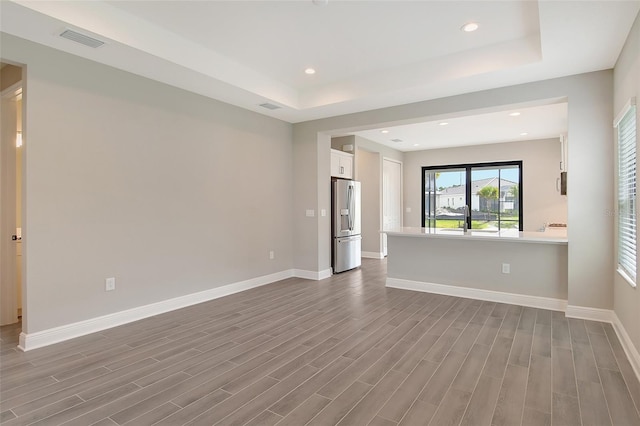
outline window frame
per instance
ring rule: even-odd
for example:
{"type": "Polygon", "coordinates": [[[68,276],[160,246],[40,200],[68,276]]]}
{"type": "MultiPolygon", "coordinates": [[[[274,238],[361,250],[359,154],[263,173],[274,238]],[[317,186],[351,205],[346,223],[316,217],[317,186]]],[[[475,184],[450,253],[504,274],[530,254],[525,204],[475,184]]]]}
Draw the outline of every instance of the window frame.
{"type": "Polygon", "coordinates": [[[632,288],[637,288],[637,168],[638,164],[637,157],[637,109],[635,99],[631,97],[614,121],[616,145],[616,171],[615,175],[616,213],[616,270],[632,288]],[[621,206],[625,200],[631,200],[629,210],[625,216],[627,226],[630,222],[633,228],[630,236],[623,237],[622,221],[623,212],[621,206]],[[620,126],[625,124],[628,116],[632,129],[621,129],[620,126]],[[630,170],[622,172],[621,168],[624,163],[631,164],[630,170]],[[631,135],[628,140],[621,140],[621,136],[628,131],[631,135]],[[624,249],[629,242],[633,249],[633,253],[624,249]],[[621,193],[621,182],[627,182],[624,189],[621,193]],[[627,163],[631,159],[632,163],[627,163]]]}
{"type": "MultiPolygon", "coordinates": [[[[471,192],[472,188],[472,170],[476,168],[498,168],[508,166],[517,166],[519,175],[518,201],[519,207],[519,224],[518,228],[519,232],[523,231],[524,218],[523,209],[523,160],[512,160],[510,161],[487,162],[426,166],[422,166],[421,187],[421,227],[425,226],[426,214],[425,208],[426,202],[426,187],[425,172],[429,170],[446,170],[465,169],[465,200],[470,210],[472,196],[471,192]]],[[[471,230],[472,220],[471,214],[465,220],[467,223],[467,228],[471,230]]]]}

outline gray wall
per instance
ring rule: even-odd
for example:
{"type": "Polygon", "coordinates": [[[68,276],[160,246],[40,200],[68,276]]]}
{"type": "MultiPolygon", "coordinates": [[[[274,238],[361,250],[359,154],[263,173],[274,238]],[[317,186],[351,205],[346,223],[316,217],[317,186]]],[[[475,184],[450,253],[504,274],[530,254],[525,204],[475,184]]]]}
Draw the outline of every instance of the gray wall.
{"type": "Polygon", "coordinates": [[[354,177],[361,182],[362,192],[361,191],[362,203],[361,211],[362,221],[362,252],[377,253],[381,253],[381,236],[380,231],[382,228],[381,201],[381,159],[379,153],[369,152],[358,148],[356,153],[357,175],[354,177]]]}
{"type": "Polygon", "coordinates": [[[31,333],[292,268],[292,196],[293,192],[292,125],[3,34],[2,57],[27,65],[25,134],[26,166],[26,213],[24,224],[26,267],[26,299],[24,332],[31,333]],[[104,292],[105,277],[116,277],[117,287],[114,292],[104,292]],[[269,260],[269,250],[275,250],[275,260],[269,260]]]}
{"type": "MultiPolygon", "coordinates": [[[[614,115],[618,114],[630,98],[635,96],[637,101],[640,102],[640,15],[638,15],[615,67],[614,76],[614,115]]],[[[631,287],[618,273],[614,271],[614,310],[628,333],[638,352],[640,352],[640,289],[631,287]]],[[[608,221],[612,221],[616,218],[609,215],[608,221]]],[[[640,114],[638,114],[637,123],[640,123],[640,114]]],[[[612,252],[616,251],[614,246],[612,252]]],[[[640,108],[636,108],[639,113],[640,108]]]]}
{"type": "Polygon", "coordinates": [[[613,294],[611,284],[613,233],[613,221],[604,214],[613,209],[613,137],[611,129],[612,118],[613,71],[609,70],[518,85],[353,114],[294,124],[294,164],[309,163],[309,167],[297,167],[295,171],[294,218],[298,232],[294,237],[297,268],[324,270],[330,265],[328,254],[329,224],[324,218],[310,220],[304,216],[305,208],[329,208],[329,188],[315,192],[308,188],[318,188],[318,180],[327,181],[329,177],[329,135],[347,134],[354,131],[427,120],[431,117],[453,116],[476,110],[489,111],[519,105],[526,106],[546,100],[568,99],[568,136],[569,140],[568,159],[569,171],[568,224],[568,304],[577,306],[607,309],[613,308],[613,294]],[[599,218],[597,227],[593,226],[594,218],[599,218]],[[602,194],[595,203],[594,194],[602,194]]]}
{"type": "Polygon", "coordinates": [[[411,213],[405,213],[404,217],[406,226],[425,226],[420,222],[421,212],[421,167],[425,166],[519,160],[523,161],[523,183],[522,187],[524,231],[536,231],[542,227],[544,223],[558,222],[567,223],[567,197],[560,195],[556,188],[556,180],[560,175],[560,139],[548,139],[494,144],[410,152],[405,153],[404,178],[404,194],[405,206],[411,208],[411,213]]]}
{"type": "Polygon", "coordinates": [[[567,300],[567,244],[551,244],[477,240],[458,238],[453,239],[389,235],[388,240],[388,277],[421,282],[447,285],[517,294],[567,300]],[[510,274],[502,274],[501,269],[502,263],[508,263],[510,267],[510,274]]]}

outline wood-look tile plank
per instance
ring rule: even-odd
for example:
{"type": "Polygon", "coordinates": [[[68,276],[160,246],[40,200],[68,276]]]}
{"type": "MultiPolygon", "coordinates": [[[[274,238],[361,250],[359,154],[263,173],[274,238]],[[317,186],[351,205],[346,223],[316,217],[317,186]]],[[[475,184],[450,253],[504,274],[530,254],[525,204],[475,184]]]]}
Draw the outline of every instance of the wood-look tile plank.
{"type": "Polygon", "coordinates": [[[617,371],[619,370],[619,368],[608,339],[606,335],[590,334],[589,336],[597,367],[617,371]]]}
{"type": "Polygon", "coordinates": [[[577,380],[589,381],[596,383],[600,383],[600,380],[593,352],[590,344],[573,343],[573,359],[575,368],[575,372],[577,380]]]}
{"type": "Polygon", "coordinates": [[[307,426],[316,426],[335,425],[371,390],[372,386],[361,382],[355,382],[340,394],[329,404],[314,417],[311,421],[307,423],[307,426]]]}
{"type": "Polygon", "coordinates": [[[483,345],[476,344],[471,349],[468,355],[459,370],[455,378],[451,384],[451,387],[456,389],[465,391],[471,393],[474,391],[479,377],[489,353],[490,347],[483,345]]]}
{"type": "Polygon", "coordinates": [[[496,405],[492,420],[492,424],[498,426],[510,426],[520,424],[524,406],[528,375],[528,369],[515,365],[507,365],[499,395],[496,405]]]}
{"type": "Polygon", "coordinates": [[[369,422],[367,426],[395,426],[398,424],[397,423],[382,417],[377,416],[370,422],[369,422]]]}
{"type": "Polygon", "coordinates": [[[466,356],[458,352],[449,352],[429,381],[419,396],[419,399],[430,403],[434,405],[439,405],[447,391],[451,383],[456,376],[466,356]]]}
{"type": "Polygon", "coordinates": [[[579,406],[578,399],[575,397],[554,392],[552,402],[552,418],[554,423],[558,425],[578,426],[582,425],[579,406]]]}
{"type": "Polygon", "coordinates": [[[431,421],[429,424],[436,426],[451,426],[458,425],[463,417],[468,403],[471,397],[471,393],[452,388],[447,393],[431,421]]]}
{"type": "Polygon", "coordinates": [[[595,382],[586,380],[578,380],[577,383],[582,421],[583,426],[604,426],[611,425],[611,419],[602,387],[599,382],[595,382]]]}
{"type": "Polygon", "coordinates": [[[316,394],[313,394],[305,401],[288,414],[279,422],[278,426],[297,426],[306,424],[329,404],[331,400],[316,394]]]}
{"type": "Polygon", "coordinates": [[[482,373],[492,377],[502,379],[504,375],[513,342],[513,338],[507,338],[498,336],[492,346],[482,373]]]}
{"type": "MultiPolygon", "coordinates": [[[[552,383],[553,392],[556,393],[577,397],[576,378],[574,370],[573,355],[571,350],[557,347],[553,347],[552,354],[553,385],[552,383]]],[[[561,401],[568,401],[565,399],[561,399],[561,401]]]]}
{"type": "Polygon", "coordinates": [[[551,357],[551,326],[539,323],[536,323],[534,331],[533,341],[531,350],[533,355],[545,357],[551,357]]]}
{"type": "Polygon", "coordinates": [[[181,409],[178,406],[170,402],[167,402],[150,410],[144,414],[131,420],[124,424],[131,425],[152,425],[181,409]]]}
{"type": "Polygon", "coordinates": [[[599,371],[605,396],[611,417],[614,425],[631,425],[640,424],[640,416],[629,393],[625,382],[620,372],[599,367],[599,371]]]}
{"type": "Polygon", "coordinates": [[[383,417],[391,420],[395,422],[399,422],[411,406],[426,384],[432,376],[437,368],[438,364],[423,360],[418,365],[409,375],[406,380],[402,383],[387,402],[380,410],[378,414],[383,417]]]}
{"type": "Polygon", "coordinates": [[[572,318],[568,318],[568,322],[569,326],[571,340],[572,344],[576,343],[585,344],[589,344],[590,342],[584,320],[572,318]]]}
{"type": "Polygon", "coordinates": [[[384,353],[381,350],[373,349],[352,363],[349,367],[316,392],[320,395],[331,399],[335,398],[356,381],[358,377],[372,365],[379,360],[384,353]]]}
{"type": "Polygon", "coordinates": [[[555,346],[564,348],[569,349],[571,348],[571,341],[569,329],[568,322],[563,313],[553,311],[552,316],[552,345],[555,346]]]}
{"type": "MultiPolygon", "coordinates": [[[[358,380],[368,384],[374,385],[384,377],[387,373],[402,357],[413,345],[413,342],[402,340],[400,340],[397,344],[390,349],[376,362],[360,376],[358,380]]],[[[406,378],[406,375],[402,373],[397,374],[403,374],[406,378]]]]}
{"type": "Polygon", "coordinates": [[[552,389],[552,360],[548,358],[536,356],[532,356],[529,371],[526,396],[525,401],[525,406],[545,413],[551,413],[552,389]]]}
{"type": "Polygon", "coordinates": [[[523,412],[522,426],[552,426],[552,418],[551,414],[542,412],[529,408],[525,408],[523,412]]]}
{"type": "Polygon", "coordinates": [[[353,363],[353,360],[341,356],[328,366],[320,371],[311,378],[299,386],[292,390],[278,401],[268,408],[269,410],[284,417],[309,398],[318,390],[353,363]]]}
{"type": "Polygon", "coordinates": [[[483,374],[479,379],[477,385],[472,394],[471,399],[461,422],[461,426],[467,426],[490,425],[501,386],[501,380],[483,374]]]}
{"type": "MultiPolygon", "coordinates": [[[[217,390],[205,395],[185,406],[181,409],[156,423],[158,425],[171,426],[179,424],[182,425],[192,420],[202,413],[215,407],[223,401],[232,395],[220,389],[217,390]]],[[[270,384],[267,379],[267,384],[270,384]]],[[[270,382],[275,384],[275,381],[270,382]]],[[[262,382],[263,385],[266,382],[262,382]]]]}
{"type": "Polygon", "coordinates": [[[338,424],[344,426],[359,424],[366,424],[374,418],[377,411],[389,398],[395,391],[400,384],[406,377],[404,374],[391,370],[360,400],[338,424]]]}
{"type": "Polygon", "coordinates": [[[319,370],[308,365],[304,365],[299,369],[288,376],[280,382],[244,405],[239,409],[216,423],[218,425],[226,425],[245,424],[264,411],[274,403],[314,375],[319,370]]]}
{"type": "Polygon", "coordinates": [[[416,400],[407,413],[403,418],[399,424],[401,426],[406,426],[427,425],[433,417],[435,413],[439,406],[420,400],[416,400]]]}

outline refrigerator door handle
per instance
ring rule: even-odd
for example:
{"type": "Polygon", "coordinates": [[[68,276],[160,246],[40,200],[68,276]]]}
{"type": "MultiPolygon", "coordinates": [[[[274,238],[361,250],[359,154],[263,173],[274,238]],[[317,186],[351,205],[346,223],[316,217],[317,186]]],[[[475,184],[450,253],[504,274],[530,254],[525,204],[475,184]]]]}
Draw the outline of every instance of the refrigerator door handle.
{"type": "Polygon", "coordinates": [[[348,212],[347,217],[347,227],[350,232],[351,229],[351,218],[352,214],[351,209],[351,204],[352,190],[351,186],[347,186],[347,208],[348,212]]]}

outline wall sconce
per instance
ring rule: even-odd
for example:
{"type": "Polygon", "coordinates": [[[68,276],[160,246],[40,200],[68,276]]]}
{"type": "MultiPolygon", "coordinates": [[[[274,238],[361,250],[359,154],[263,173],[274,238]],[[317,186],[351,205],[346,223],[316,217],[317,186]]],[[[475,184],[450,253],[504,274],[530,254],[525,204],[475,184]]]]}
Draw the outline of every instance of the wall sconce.
{"type": "Polygon", "coordinates": [[[22,132],[20,131],[17,132],[16,141],[16,147],[21,147],[23,143],[22,138],[22,132]]]}

